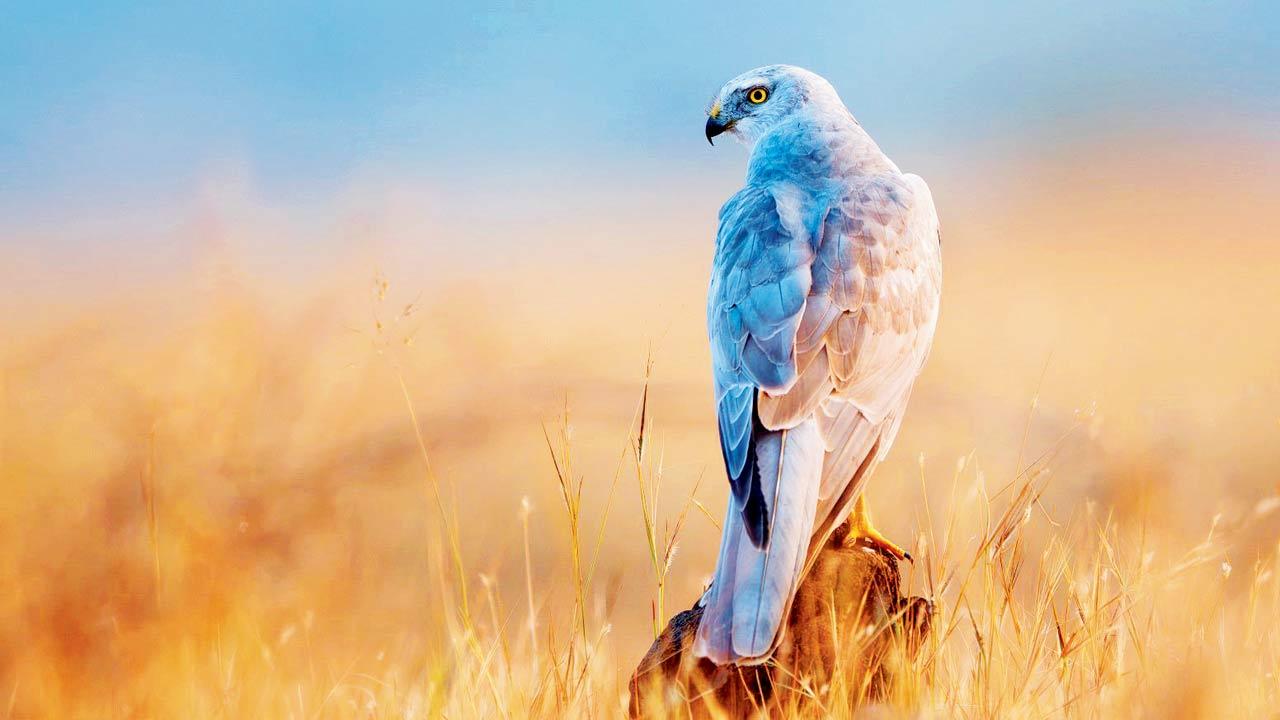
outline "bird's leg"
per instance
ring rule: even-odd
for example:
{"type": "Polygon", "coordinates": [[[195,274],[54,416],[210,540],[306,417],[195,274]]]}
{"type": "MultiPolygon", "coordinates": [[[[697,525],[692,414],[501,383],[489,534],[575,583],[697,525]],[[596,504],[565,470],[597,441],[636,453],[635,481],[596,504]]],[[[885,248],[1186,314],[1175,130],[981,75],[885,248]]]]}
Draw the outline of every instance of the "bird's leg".
{"type": "Polygon", "coordinates": [[[873,526],[867,510],[864,492],[859,494],[849,520],[849,530],[843,542],[847,546],[861,545],[871,547],[887,553],[891,555],[900,561],[905,560],[913,562],[912,556],[900,547],[880,534],[873,526]]]}

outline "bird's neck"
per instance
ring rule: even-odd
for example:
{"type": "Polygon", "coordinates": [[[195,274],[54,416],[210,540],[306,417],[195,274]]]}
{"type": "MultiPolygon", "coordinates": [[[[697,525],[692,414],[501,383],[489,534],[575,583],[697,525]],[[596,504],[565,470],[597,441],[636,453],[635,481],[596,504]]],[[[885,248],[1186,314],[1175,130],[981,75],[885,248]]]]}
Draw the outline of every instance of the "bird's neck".
{"type": "Polygon", "coordinates": [[[817,108],[794,117],[765,133],[752,147],[748,171],[748,181],[766,182],[781,179],[807,184],[818,180],[838,182],[852,177],[882,174],[897,169],[850,113],[842,105],[837,108],[817,108]]]}

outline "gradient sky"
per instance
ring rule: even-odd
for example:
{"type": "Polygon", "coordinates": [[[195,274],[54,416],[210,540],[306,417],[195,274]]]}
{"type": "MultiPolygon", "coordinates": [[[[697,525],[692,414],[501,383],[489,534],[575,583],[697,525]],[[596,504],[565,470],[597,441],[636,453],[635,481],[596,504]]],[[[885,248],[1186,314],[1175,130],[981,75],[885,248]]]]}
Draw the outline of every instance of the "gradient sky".
{"type": "Polygon", "coordinates": [[[1011,135],[1052,136],[1055,126],[1103,129],[1115,122],[1161,125],[1223,124],[1245,116],[1275,127],[1280,113],[1280,6],[1273,2],[1227,3],[1076,1],[1054,3],[932,4],[929,10],[844,0],[802,7],[788,3],[507,3],[491,6],[433,1],[382,3],[218,3],[20,3],[6,6],[0,30],[0,210],[9,222],[24,225],[190,195],[202,175],[229,157],[244,166],[261,192],[282,202],[321,202],[370,168],[438,184],[459,181],[480,193],[490,179],[536,183],[540,178],[661,176],[686,172],[693,162],[740,174],[742,159],[735,152],[709,155],[700,131],[705,104],[723,81],[752,66],[779,61],[807,66],[829,77],[864,124],[896,157],[1011,135]]]}

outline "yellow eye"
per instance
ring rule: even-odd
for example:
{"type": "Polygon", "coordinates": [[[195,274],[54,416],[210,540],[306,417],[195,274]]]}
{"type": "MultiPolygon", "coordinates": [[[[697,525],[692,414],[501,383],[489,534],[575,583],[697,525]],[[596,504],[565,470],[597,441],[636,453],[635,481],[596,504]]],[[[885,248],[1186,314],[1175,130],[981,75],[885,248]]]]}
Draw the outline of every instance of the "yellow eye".
{"type": "Polygon", "coordinates": [[[747,99],[753,104],[763,104],[768,98],[768,91],[763,87],[754,87],[749,90],[747,94],[747,99]]]}

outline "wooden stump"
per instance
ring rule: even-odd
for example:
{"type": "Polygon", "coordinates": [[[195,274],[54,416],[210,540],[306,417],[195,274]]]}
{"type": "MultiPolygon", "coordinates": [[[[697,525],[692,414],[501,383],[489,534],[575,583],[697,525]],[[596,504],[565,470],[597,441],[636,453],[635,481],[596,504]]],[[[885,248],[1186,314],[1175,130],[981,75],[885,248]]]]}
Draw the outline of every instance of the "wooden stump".
{"type": "Polygon", "coordinates": [[[894,558],[846,537],[847,524],[835,531],[797,592],[783,641],[769,662],[757,666],[719,667],[705,659],[694,659],[691,650],[702,610],[698,607],[676,614],[639,664],[630,681],[630,711],[634,717],[747,717],[764,714],[769,708],[805,707],[819,700],[827,707],[850,705],[884,696],[894,680],[892,667],[903,665],[887,662],[892,653],[901,652],[910,667],[929,630],[933,605],[923,598],[903,598],[900,594],[900,573],[894,558]]]}

